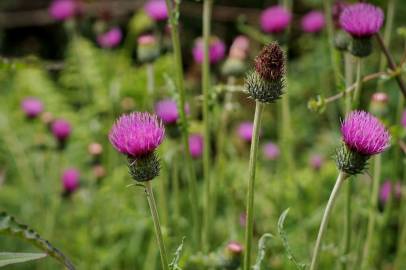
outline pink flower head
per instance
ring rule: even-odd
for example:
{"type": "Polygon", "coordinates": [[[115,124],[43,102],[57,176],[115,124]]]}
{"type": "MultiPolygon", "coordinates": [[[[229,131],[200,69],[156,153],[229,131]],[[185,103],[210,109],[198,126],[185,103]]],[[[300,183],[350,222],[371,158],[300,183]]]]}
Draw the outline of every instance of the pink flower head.
{"type": "Polygon", "coordinates": [[[163,124],[156,115],[152,115],[146,112],[134,112],[134,113],[123,115],[116,121],[109,133],[109,139],[114,148],[120,152],[134,158],[150,154],[162,143],[164,137],[165,131],[163,124]]]}
{"type": "Polygon", "coordinates": [[[405,129],[406,127],[406,110],[404,111],[403,112],[401,122],[402,125],[405,129]]]}
{"type": "Polygon", "coordinates": [[[49,8],[49,14],[56,20],[61,21],[66,20],[72,17],[76,14],[78,8],[74,0],[54,0],[51,4],[49,8]]]}
{"type": "Polygon", "coordinates": [[[324,158],[320,155],[319,154],[315,154],[311,156],[309,162],[311,167],[315,170],[319,170],[322,166],[324,162],[324,158]]]}
{"type": "Polygon", "coordinates": [[[119,27],[115,27],[104,33],[99,35],[97,38],[98,44],[103,48],[113,48],[119,45],[122,39],[122,32],[119,27]]]}
{"type": "Polygon", "coordinates": [[[80,175],[79,171],[73,168],[69,168],[64,171],[61,178],[63,187],[65,192],[70,193],[76,191],[79,186],[79,183],[80,175]]]}
{"type": "Polygon", "coordinates": [[[26,97],[21,103],[21,107],[28,119],[29,118],[34,118],[38,116],[43,110],[43,105],[41,101],[40,100],[33,97],[26,97]]]}
{"type": "Polygon", "coordinates": [[[144,5],[144,9],[145,11],[153,20],[158,21],[162,21],[167,19],[168,17],[168,13],[166,4],[165,0],[150,0],[144,5]]]}
{"type": "Polygon", "coordinates": [[[138,37],[137,41],[139,45],[146,45],[146,46],[150,45],[154,45],[156,43],[156,39],[153,35],[149,34],[144,34],[146,35],[142,35],[138,37]]]}
{"type": "Polygon", "coordinates": [[[240,59],[242,60],[246,58],[249,48],[250,44],[249,40],[246,36],[240,35],[235,38],[230,48],[229,55],[231,58],[240,59]]]}
{"type": "Polygon", "coordinates": [[[161,118],[164,124],[174,124],[178,121],[179,117],[179,115],[177,105],[175,101],[170,99],[166,99],[156,103],[155,108],[155,112],[159,118],[161,118]]]}
{"type": "MultiPolygon", "coordinates": [[[[224,58],[226,48],[224,42],[220,40],[220,39],[216,37],[212,37],[210,40],[209,47],[209,60],[211,64],[214,64],[220,61],[224,58]]],[[[203,62],[204,52],[203,40],[200,38],[196,40],[195,45],[192,51],[195,62],[199,63],[200,64],[203,62]]]]}
{"type": "Polygon", "coordinates": [[[282,32],[287,28],[291,21],[292,17],[291,13],[283,7],[278,5],[277,6],[273,6],[268,8],[263,11],[260,18],[260,22],[262,30],[267,33],[278,33],[282,32]]]}
{"type": "Polygon", "coordinates": [[[390,134],[379,120],[371,114],[364,111],[352,111],[346,118],[342,124],[341,129],[342,137],[344,142],[349,149],[361,154],[369,156],[385,151],[389,147],[390,141],[390,134]]]}
{"type": "Polygon", "coordinates": [[[389,98],[387,94],[383,92],[377,92],[372,95],[372,102],[383,103],[387,103],[389,98]]]}
{"type": "Polygon", "coordinates": [[[51,129],[54,136],[54,137],[60,141],[64,141],[65,140],[70,136],[71,132],[71,125],[65,120],[62,119],[58,119],[52,122],[52,124],[51,129]]]}
{"type": "Polygon", "coordinates": [[[324,15],[322,12],[318,11],[311,11],[304,16],[301,21],[301,26],[303,31],[309,33],[314,33],[319,32],[324,28],[325,24],[325,20],[324,15]]]}
{"type": "Polygon", "coordinates": [[[202,135],[198,134],[191,134],[189,137],[189,147],[190,155],[194,158],[196,159],[201,157],[203,150],[204,140],[202,135]]]}
{"type": "Polygon", "coordinates": [[[243,251],[243,246],[239,243],[235,241],[230,241],[227,245],[227,249],[231,254],[238,255],[242,253],[243,251]]]}
{"type": "Polygon", "coordinates": [[[280,151],[279,147],[275,144],[271,142],[267,142],[263,147],[263,153],[266,159],[271,160],[275,160],[279,157],[280,153],[280,151]]]}
{"type": "Polygon", "coordinates": [[[242,122],[238,127],[237,132],[240,138],[247,142],[251,142],[253,133],[253,123],[251,122],[242,122]]]}
{"type": "Polygon", "coordinates": [[[347,32],[354,37],[361,38],[367,38],[372,36],[378,32],[383,25],[384,15],[383,11],[380,8],[370,4],[364,3],[357,3],[352,5],[351,5],[344,9],[340,16],[340,26],[347,32]]]}
{"type": "Polygon", "coordinates": [[[387,180],[381,185],[379,193],[379,198],[381,202],[381,203],[385,204],[391,196],[395,196],[393,197],[398,200],[400,199],[402,194],[401,190],[401,186],[400,182],[393,183],[392,181],[388,180],[387,180]]]}

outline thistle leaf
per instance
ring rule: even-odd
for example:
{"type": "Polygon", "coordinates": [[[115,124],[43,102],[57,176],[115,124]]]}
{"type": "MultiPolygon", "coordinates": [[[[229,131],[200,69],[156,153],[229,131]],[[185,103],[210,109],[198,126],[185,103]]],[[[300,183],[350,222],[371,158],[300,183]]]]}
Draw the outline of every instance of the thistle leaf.
{"type": "Polygon", "coordinates": [[[255,265],[253,266],[252,267],[253,270],[261,270],[261,265],[263,260],[264,260],[266,253],[266,240],[267,238],[271,238],[275,237],[273,235],[269,233],[266,233],[260,237],[258,244],[258,254],[255,265]]]}
{"type": "Polygon", "coordinates": [[[169,266],[171,270],[182,270],[179,266],[179,260],[180,260],[183,249],[185,237],[183,237],[181,243],[176,250],[174,254],[174,257],[172,261],[169,265],[169,266]]]}
{"type": "Polygon", "coordinates": [[[43,253],[20,253],[4,252],[0,252],[0,267],[6,266],[8,265],[26,262],[36,260],[43,258],[47,256],[47,254],[43,253]]]}

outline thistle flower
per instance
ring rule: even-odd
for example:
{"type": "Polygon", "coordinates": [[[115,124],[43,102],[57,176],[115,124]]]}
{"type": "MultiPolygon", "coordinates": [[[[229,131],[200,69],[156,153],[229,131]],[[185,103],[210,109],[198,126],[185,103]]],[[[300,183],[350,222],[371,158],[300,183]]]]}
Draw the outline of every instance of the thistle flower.
{"type": "Polygon", "coordinates": [[[283,92],[285,71],[285,60],[284,53],[277,42],[273,42],[263,48],[259,55],[255,58],[254,65],[254,70],[248,73],[245,82],[245,87],[252,98],[258,101],[265,103],[273,102],[280,98],[283,92]]]}
{"type": "Polygon", "coordinates": [[[88,153],[93,156],[99,156],[101,155],[103,151],[103,146],[99,143],[95,142],[88,144],[88,153]]]}
{"type": "Polygon", "coordinates": [[[239,269],[241,262],[243,250],[243,246],[239,243],[235,241],[232,241],[227,244],[225,251],[225,255],[222,264],[221,262],[222,268],[222,269],[233,270],[239,269]]]}
{"type": "Polygon", "coordinates": [[[191,134],[188,141],[189,143],[189,151],[192,158],[197,159],[201,157],[202,156],[204,140],[203,141],[203,136],[199,134],[191,134]]]}
{"type": "Polygon", "coordinates": [[[224,76],[233,76],[237,77],[243,75],[246,70],[246,65],[244,61],[246,59],[249,47],[249,41],[247,37],[240,35],[235,38],[230,48],[229,55],[222,67],[222,72],[224,76]]]}
{"type": "Polygon", "coordinates": [[[149,34],[145,34],[145,35],[140,36],[137,41],[138,41],[137,56],[138,60],[142,63],[147,63],[152,62],[158,58],[160,53],[160,50],[159,45],[156,39],[153,35],[149,34]]]}
{"type": "Polygon", "coordinates": [[[79,185],[80,172],[77,169],[73,168],[68,168],[70,169],[66,169],[63,173],[61,179],[64,191],[64,194],[68,195],[74,192],[78,189],[79,185]]]}
{"type": "Polygon", "coordinates": [[[387,204],[385,203],[392,197],[398,200],[400,200],[402,194],[401,190],[401,186],[400,182],[393,183],[392,181],[388,180],[386,180],[381,186],[380,188],[379,195],[380,202],[383,204],[387,204]]]}
{"type": "Polygon", "coordinates": [[[263,147],[263,153],[265,158],[269,160],[275,160],[279,157],[280,153],[280,151],[279,147],[275,144],[271,142],[267,142],[263,147]]]}
{"type": "Polygon", "coordinates": [[[404,111],[403,112],[401,122],[402,125],[405,129],[406,127],[406,110],[404,111]]]}
{"type": "Polygon", "coordinates": [[[99,35],[97,38],[98,44],[103,48],[113,48],[119,45],[122,39],[122,32],[120,28],[116,27],[115,27],[104,33],[99,35]]]}
{"type": "MultiPolygon", "coordinates": [[[[222,60],[224,58],[225,54],[225,50],[226,48],[224,42],[217,37],[211,37],[209,43],[209,60],[211,64],[215,64],[222,60]]],[[[203,62],[204,52],[204,46],[202,38],[198,38],[195,42],[192,52],[195,62],[200,64],[203,62]]]]}
{"type": "Polygon", "coordinates": [[[252,138],[253,130],[253,124],[254,123],[246,121],[248,122],[243,122],[238,126],[237,133],[239,137],[243,140],[247,142],[251,142],[252,138]]]}
{"type": "Polygon", "coordinates": [[[161,21],[167,20],[168,16],[168,12],[166,4],[164,0],[149,0],[144,6],[145,11],[153,20],[158,22],[161,21]]]}
{"type": "Polygon", "coordinates": [[[389,147],[390,141],[390,135],[381,122],[375,116],[363,111],[352,111],[346,118],[342,124],[341,128],[342,138],[344,145],[337,153],[337,164],[339,169],[349,174],[359,174],[364,168],[368,159],[373,155],[378,154],[384,151],[389,147]]]}
{"type": "Polygon", "coordinates": [[[309,161],[311,168],[316,171],[320,170],[324,162],[324,157],[318,154],[313,154],[315,155],[311,155],[309,161]]]}
{"type": "Polygon", "coordinates": [[[284,31],[289,25],[291,21],[292,17],[291,13],[283,7],[278,5],[277,6],[273,6],[266,9],[261,13],[260,20],[261,29],[265,32],[268,33],[279,33],[284,31]]]}
{"type": "Polygon", "coordinates": [[[325,20],[324,15],[322,12],[318,11],[311,11],[304,16],[301,21],[301,26],[303,31],[309,33],[315,33],[319,32],[324,28],[325,24],[325,20]]]}
{"type": "Polygon", "coordinates": [[[33,97],[26,97],[21,103],[21,107],[24,112],[26,116],[26,117],[30,119],[35,118],[40,114],[42,113],[43,109],[43,105],[41,101],[40,100],[33,97]]]}
{"type": "Polygon", "coordinates": [[[53,121],[51,126],[51,130],[55,138],[62,144],[68,139],[71,133],[71,125],[65,120],[61,119],[57,119],[53,121]]]}
{"type": "Polygon", "coordinates": [[[49,11],[50,16],[56,20],[61,21],[69,19],[75,15],[77,11],[77,5],[74,0],[54,0],[51,4],[48,11],[49,11]]]}
{"type": "Polygon", "coordinates": [[[155,150],[163,141],[165,130],[162,123],[156,115],[152,115],[148,113],[135,112],[127,115],[122,115],[113,126],[109,134],[109,140],[116,150],[123,154],[127,155],[128,159],[130,172],[134,180],[142,182],[143,181],[149,181],[156,177],[159,173],[159,162],[155,154],[155,150]]]}
{"type": "Polygon", "coordinates": [[[364,57],[369,55],[372,50],[371,37],[377,33],[383,25],[384,15],[383,11],[380,8],[370,4],[364,3],[358,3],[349,6],[343,10],[340,16],[340,24],[343,29],[353,37],[350,49],[352,54],[359,57],[364,57]]]}
{"type": "Polygon", "coordinates": [[[373,94],[371,98],[370,110],[374,115],[381,116],[386,113],[387,109],[387,105],[389,98],[387,94],[383,92],[377,92],[373,94]]]}

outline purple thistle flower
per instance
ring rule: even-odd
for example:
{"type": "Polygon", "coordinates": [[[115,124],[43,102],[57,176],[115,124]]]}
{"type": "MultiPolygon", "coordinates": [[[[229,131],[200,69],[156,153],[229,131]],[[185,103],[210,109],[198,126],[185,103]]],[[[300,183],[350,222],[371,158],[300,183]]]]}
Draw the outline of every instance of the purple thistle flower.
{"type": "Polygon", "coordinates": [[[204,143],[203,138],[204,137],[199,134],[191,134],[189,137],[189,151],[191,156],[196,159],[201,157],[203,150],[203,145],[204,143]]]}
{"type": "Polygon", "coordinates": [[[155,104],[155,112],[159,118],[161,118],[164,124],[168,125],[169,124],[174,124],[178,121],[179,117],[179,115],[176,102],[173,100],[169,99],[165,99],[165,100],[160,101],[155,104]]]}
{"type": "Polygon", "coordinates": [[[309,162],[311,167],[315,170],[320,170],[324,162],[324,157],[318,154],[315,154],[311,156],[309,162]]]}
{"type": "Polygon", "coordinates": [[[61,179],[64,191],[69,194],[70,193],[74,193],[72,192],[76,191],[79,186],[79,183],[80,175],[79,171],[74,168],[68,168],[70,169],[66,169],[63,173],[61,179]]]}
{"type": "Polygon", "coordinates": [[[282,32],[287,28],[291,21],[292,17],[291,13],[283,7],[278,5],[277,6],[273,6],[266,9],[261,13],[260,22],[262,30],[267,33],[278,33],[282,32]]]}
{"type": "Polygon", "coordinates": [[[140,45],[154,45],[156,43],[156,39],[153,35],[149,34],[147,34],[139,36],[137,40],[139,46],[140,45]]]}
{"type": "Polygon", "coordinates": [[[406,127],[406,110],[404,111],[403,112],[401,122],[402,125],[405,129],[406,127]]]}
{"type": "Polygon", "coordinates": [[[271,160],[275,160],[279,157],[280,153],[280,151],[279,147],[275,144],[271,142],[267,142],[263,147],[263,153],[266,159],[271,160]]]}
{"type": "Polygon", "coordinates": [[[48,11],[49,11],[50,16],[54,18],[56,20],[61,21],[66,20],[74,16],[77,10],[77,6],[74,0],[54,0],[51,4],[48,11]]]}
{"type": "Polygon", "coordinates": [[[388,180],[387,180],[381,185],[380,189],[379,194],[380,203],[385,204],[391,196],[395,196],[393,197],[398,200],[400,199],[402,194],[401,190],[401,186],[400,182],[392,183],[392,181],[388,180]]]}
{"type": "Polygon", "coordinates": [[[301,21],[301,26],[303,31],[309,33],[315,33],[319,32],[324,28],[325,24],[325,20],[324,15],[322,12],[318,11],[311,11],[304,16],[301,21]]]}
{"type": "Polygon", "coordinates": [[[347,32],[354,37],[359,38],[368,38],[372,36],[378,32],[383,25],[384,15],[383,11],[380,8],[370,4],[364,3],[357,3],[352,5],[351,5],[344,9],[340,16],[340,26],[347,32]]]}
{"type": "Polygon", "coordinates": [[[26,97],[21,103],[21,107],[25,114],[27,118],[32,118],[30,119],[37,117],[43,110],[43,105],[41,101],[40,100],[33,97],[26,97]]]}
{"type": "MultiPolygon", "coordinates": [[[[216,37],[212,37],[210,40],[209,45],[209,60],[211,64],[214,64],[220,61],[224,58],[226,49],[224,42],[220,40],[220,39],[216,37]]],[[[203,62],[204,50],[203,41],[200,37],[195,41],[195,45],[192,51],[193,56],[195,61],[196,62],[200,64],[203,62]]]]}
{"type": "Polygon", "coordinates": [[[227,245],[227,251],[233,255],[240,255],[243,251],[244,248],[243,247],[239,242],[235,241],[230,241],[227,245]]]}
{"type": "Polygon", "coordinates": [[[240,138],[247,142],[251,142],[253,133],[253,124],[254,123],[246,121],[248,122],[242,122],[238,127],[237,132],[240,138]]]}
{"type": "Polygon", "coordinates": [[[363,155],[369,156],[383,152],[389,147],[390,141],[390,135],[381,122],[374,116],[364,111],[352,111],[346,118],[342,124],[341,129],[342,137],[344,142],[349,149],[363,155]]]}
{"type": "Polygon", "coordinates": [[[109,134],[109,139],[113,146],[120,152],[134,158],[145,156],[151,154],[163,141],[165,130],[162,123],[156,115],[152,115],[146,112],[135,112],[130,114],[121,116],[113,126],[109,134]]]}
{"type": "Polygon", "coordinates": [[[51,130],[55,138],[59,141],[64,141],[70,136],[71,132],[71,126],[66,120],[60,119],[58,119],[52,122],[51,130]]]}
{"type": "Polygon", "coordinates": [[[230,48],[229,53],[229,57],[231,58],[244,60],[246,58],[249,48],[250,44],[249,40],[246,36],[240,35],[235,38],[230,48]]]}
{"type": "Polygon", "coordinates": [[[387,94],[383,92],[377,92],[373,94],[371,100],[372,98],[372,102],[382,103],[386,104],[388,102],[389,98],[387,94]]]}
{"type": "Polygon", "coordinates": [[[122,39],[122,32],[119,27],[115,27],[104,33],[99,35],[97,38],[98,44],[103,48],[113,48],[117,46],[118,46],[122,39]]]}
{"type": "Polygon", "coordinates": [[[168,17],[168,13],[166,4],[164,0],[150,0],[144,5],[144,9],[147,14],[154,20],[157,21],[162,21],[167,19],[168,17]]]}

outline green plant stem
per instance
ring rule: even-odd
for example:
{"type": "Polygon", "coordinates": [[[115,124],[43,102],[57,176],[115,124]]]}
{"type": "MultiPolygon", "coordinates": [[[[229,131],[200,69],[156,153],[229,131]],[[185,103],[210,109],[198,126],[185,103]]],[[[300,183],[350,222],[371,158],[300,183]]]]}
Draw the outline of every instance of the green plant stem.
{"type": "Polygon", "coordinates": [[[172,177],[173,191],[173,198],[175,206],[174,208],[174,212],[175,220],[178,222],[180,219],[181,206],[180,201],[180,196],[179,174],[178,169],[177,162],[174,162],[172,166],[172,177]]]}
{"type": "Polygon", "coordinates": [[[249,169],[248,190],[246,215],[247,221],[246,220],[245,241],[244,268],[244,270],[250,270],[251,264],[251,259],[252,241],[253,235],[254,213],[254,190],[255,184],[256,164],[259,141],[259,138],[261,122],[262,115],[264,107],[264,104],[256,100],[256,106],[255,111],[253,132],[250,152],[249,169]]]}
{"type": "Polygon", "coordinates": [[[312,257],[311,263],[310,270],[314,270],[317,269],[317,264],[321,246],[322,239],[327,226],[330,215],[341,186],[342,186],[343,181],[347,178],[347,176],[344,172],[340,172],[337,178],[336,182],[332,191],[325,210],[323,215],[318,234],[312,257]]]}
{"type": "Polygon", "coordinates": [[[356,87],[354,92],[353,103],[353,108],[357,108],[359,104],[360,100],[361,91],[362,87],[362,80],[361,76],[362,70],[362,59],[358,57],[356,57],[357,66],[356,77],[356,87]]]}
{"type": "Polygon", "coordinates": [[[202,80],[203,102],[203,115],[204,137],[203,166],[203,170],[205,193],[203,220],[203,230],[202,238],[203,250],[207,252],[210,247],[210,240],[212,208],[211,204],[212,198],[211,199],[210,176],[210,140],[209,105],[210,75],[209,49],[211,21],[212,0],[204,0],[203,5],[203,34],[204,54],[202,66],[202,80]]]}
{"type": "Polygon", "coordinates": [[[154,64],[152,63],[148,63],[146,64],[147,82],[147,90],[149,95],[152,95],[154,92],[155,85],[154,72],[154,64]]]}
{"type": "Polygon", "coordinates": [[[353,187],[353,183],[349,178],[346,185],[346,201],[345,222],[344,243],[342,256],[343,260],[341,260],[341,268],[342,270],[346,270],[349,262],[349,256],[351,244],[352,234],[352,226],[351,228],[352,220],[352,199],[353,187]]]}
{"type": "Polygon", "coordinates": [[[161,229],[161,227],[154,197],[151,185],[151,181],[146,181],[145,184],[145,191],[150,209],[153,221],[159,249],[160,251],[162,265],[162,269],[165,270],[170,270],[169,267],[166,250],[164,243],[162,234],[161,229]]]}
{"type": "Polygon", "coordinates": [[[199,211],[199,202],[197,190],[197,183],[195,171],[191,156],[190,156],[188,139],[189,135],[187,118],[184,110],[185,106],[185,94],[184,77],[181,52],[179,31],[178,22],[178,16],[179,8],[175,0],[175,7],[172,7],[171,0],[165,0],[169,14],[169,20],[170,26],[174,59],[176,78],[176,85],[179,92],[179,110],[181,123],[182,141],[184,151],[186,170],[187,168],[190,192],[191,208],[194,232],[194,242],[196,246],[199,241],[200,232],[199,211]]]}
{"type": "Polygon", "coordinates": [[[376,214],[377,207],[378,201],[379,189],[381,170],[381,155],[379,154],[374,157],[374,170],[372,186],[370,201],[368,219],[367,233],[365,242],[363,252],[361,263],[361,270],[368,269],[369,261],[369,253],[372,241],[375,228],[376,214]]]}
{"type": "MultiPolygon", "coordinates": [[[[352,61],[353,57],[350,53],[346,52],[344,53],[345,69],[345,79],[346,89],[347,89],[352,85],[353,79],[353,66],[352,61]]],[[[351,96],[350,94],[346,94],[345,97],[345,114],[347,114],[350,112],[351,108],[351,96]]]]}

